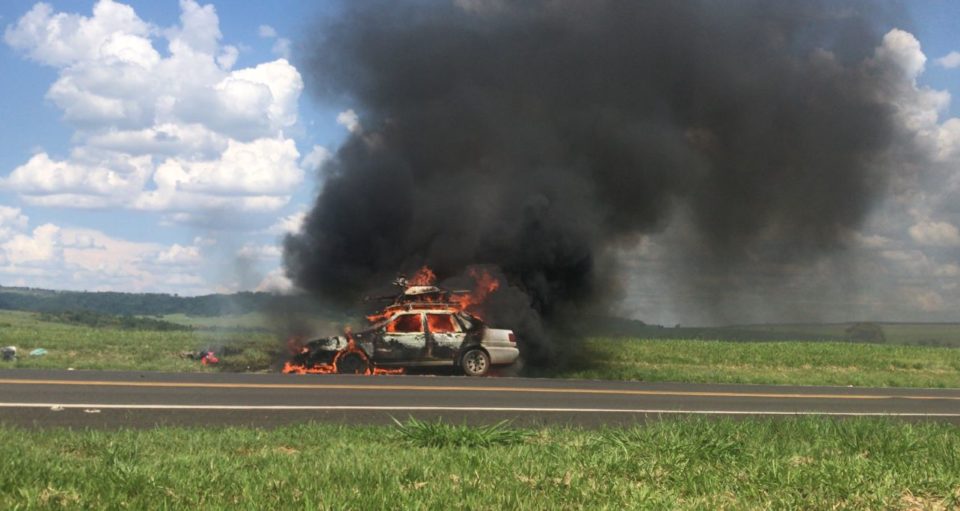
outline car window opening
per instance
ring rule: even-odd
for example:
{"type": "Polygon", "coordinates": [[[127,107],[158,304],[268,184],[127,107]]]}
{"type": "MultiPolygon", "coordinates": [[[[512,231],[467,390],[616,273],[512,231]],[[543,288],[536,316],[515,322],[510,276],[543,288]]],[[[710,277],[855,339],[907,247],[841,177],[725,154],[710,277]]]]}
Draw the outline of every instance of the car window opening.
{"type": "Polygon", "coordinates": [[[427,314],[427,321],[430,332],[435,333],[453,333],[457,332],[457,329],[451,314],[427,314]]]}
{"type": "Polygon", "coordinates": [[[469,331],[473,329],[477,326],[477,322],[468,314],[464,312],[457,313],[457,317],[460,323],[465,331],[469,331]]]}
{"type": "Polygon", "coordinates": [[[419,314],[409,314],[398,316],[386,326],[386,332],[391,333],[423,333],[423,327],[421,319],[419,314]]]}

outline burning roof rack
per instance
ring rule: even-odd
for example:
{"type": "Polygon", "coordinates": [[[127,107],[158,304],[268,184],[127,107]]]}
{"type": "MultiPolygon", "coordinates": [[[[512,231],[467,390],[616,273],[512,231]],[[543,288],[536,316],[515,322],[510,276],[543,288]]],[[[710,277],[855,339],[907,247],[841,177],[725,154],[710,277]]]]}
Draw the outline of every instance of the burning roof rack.
{"type": "Polygon", "coordinates": [[[380,312],[367,316],[368,320],[375,322],[390,318],[396,313],[406,311],[445,308],[461,310],[462,306],[460,301],[454,297],[468,295],[471,291],[463,290],[450,290],[434,285],[410,285],[407,279],[401,275],[394,280],[393,284],[402,290],[398,294],[375,297],[366,297],[365,301],[377,300],[382,301],[391,300],[390,304],[386,305],[380,312]]]}

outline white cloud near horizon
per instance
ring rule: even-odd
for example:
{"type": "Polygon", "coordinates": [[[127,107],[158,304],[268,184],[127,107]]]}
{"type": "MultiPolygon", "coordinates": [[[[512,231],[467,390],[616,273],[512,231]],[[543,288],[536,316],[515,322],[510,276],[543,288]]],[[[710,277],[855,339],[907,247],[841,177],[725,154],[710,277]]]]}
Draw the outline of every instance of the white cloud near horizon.
{"type": "Polygon", "coordinates": [[[60,289],[144,291],[160,291],[186,293],[210,292],[210,286],[201,277],[197,247],[166,246],[156,243],[121,240],[94,229],[64,228],[48,222],[29,229],[29,219],[20,209],[0,206],[0,281],[4,285],[19,285],[60,289]]]}

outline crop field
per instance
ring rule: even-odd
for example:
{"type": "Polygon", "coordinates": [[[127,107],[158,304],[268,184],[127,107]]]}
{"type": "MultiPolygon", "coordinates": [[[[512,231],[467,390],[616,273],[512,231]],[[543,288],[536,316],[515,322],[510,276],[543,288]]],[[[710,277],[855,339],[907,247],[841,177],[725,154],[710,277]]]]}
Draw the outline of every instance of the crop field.
{"type": "Polygon", "coordinates": [[[631,337],[649,339],[715,340],[737,342],[756,342],[771,341],[846,342],[851,341],[881,344],[954,347],[960,348],[960,323],[841,323],[807,324],[788,324],[737,325],[714,327],[668,327],[653,325],[625,325],[619,328],[607,328],[610,332],[604,332],[599,336],[631,337]],[[851,334],[858,325],[867,325],[875,330],[876,337],[869,339],[852,339],[851,334]]]}
{"type": "Polygon", "coordinates": [[[821,419],[775,420],[671,420],[623,429],[584,430],[555,427],[519,431],[506,424],[478,427],[407,421],[396,427],[355,427],[307,424],[273,429],[162,429],[106,431],[26,430],[0,426],[0,455],[5,467],[0,473],[0,509],[14,509],[587,509],[954,509],[960,505],[960,428],[947,424],[821,419]]]}
{"type": "Polygon", "coordinates": [[[590,339],[584,342],[575,363],[557,372],[552,376],[571,378],[720,383],[748,383],[909,387],[960,387],[960,349],[953,348],[825,342],[742,342],[690,340],[590,339]]]}
{"type": "MultiPolygon", "coordinates": [[[[960,347],[960,323],[874,323],[884,334],[884,340],[878,343],[930,346],[945,346],[960,347]]],[[[835,324],[797,324],[740,326],[726,327],[730,330],[745,332],[753,332],[768,336],[779,335],[802,339],[842,340],[852,325],[845,323],[835,324]]]]}

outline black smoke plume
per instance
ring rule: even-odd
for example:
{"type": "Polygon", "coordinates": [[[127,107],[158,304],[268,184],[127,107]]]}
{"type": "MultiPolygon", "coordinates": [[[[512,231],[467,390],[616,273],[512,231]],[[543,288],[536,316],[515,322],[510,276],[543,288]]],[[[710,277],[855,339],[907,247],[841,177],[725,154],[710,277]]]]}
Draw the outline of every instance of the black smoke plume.
{"type": "MultiPolygon", "coordinates": [[[[618,273],[611,250],[664,228],[681,209],[700,243],[697,252],[681,259],[720,274],[759,257],[776,261],[801,260],[842,247],[843,233],[856,228],[884,189],[886,177],[881,163],[896,131],[893,106],[885,99],[890,74],[872,58],[888,12],[873,5],[835,2],[755,1],[458,0],[454,1],[346,1],[337,19],[318,30],[307,72],[313,90],[321,99],[354,105],[362,124],[321,170],[322,189],[301,233],[285,239],[286,272],[300,287],[330,300],[350,302],[398,273],[429,264],[441,277],[458,275],[471,264],[496,265],[509,283],[510,301],[523,312],[508,321],[527,333],[552,324],[561,316],[616,296],[618,273]]],[[[530,334],[526,356],[536,359],[550,353],[545,335],[530,334]]]]}

